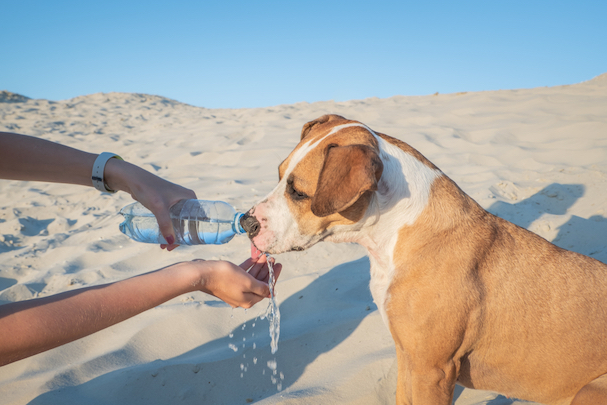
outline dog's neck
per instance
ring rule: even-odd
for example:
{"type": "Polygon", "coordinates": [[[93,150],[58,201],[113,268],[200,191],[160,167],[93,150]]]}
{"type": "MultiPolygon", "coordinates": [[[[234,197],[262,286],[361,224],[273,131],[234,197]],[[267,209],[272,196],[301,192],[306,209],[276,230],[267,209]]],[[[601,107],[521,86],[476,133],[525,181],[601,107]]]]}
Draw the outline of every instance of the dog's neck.
{"type": "Polygon", "coordinates": [[[400,230],[404,227],[413,226],[418,218],[427,207],[432,186],[436,179],[442,176],[442,172],[425,164],[408,152],[377,136],[384,169],[376,191],[363,219],[355,227],[335,233],[328,240],[335,242],[355,242],[365,247],[370,254],[371,272],[370,290],[384,320],[388,324],[385,304],[389,298],[388,290],[395,273],[395,265],[394,256],[400,230]]]}

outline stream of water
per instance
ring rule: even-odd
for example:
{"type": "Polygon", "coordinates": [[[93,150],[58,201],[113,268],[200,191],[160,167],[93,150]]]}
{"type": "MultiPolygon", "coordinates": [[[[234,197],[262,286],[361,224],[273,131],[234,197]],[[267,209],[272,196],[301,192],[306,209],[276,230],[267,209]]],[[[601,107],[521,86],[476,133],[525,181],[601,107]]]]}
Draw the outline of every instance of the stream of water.
{"type": "Polygon", "coordinates": [[[276,281],[270,255],[266,253],[266,255],[269,271],[269,284],[271,297],[265,315],[269,322],[269,331],[271,339],[271,353],[275,354],[278,349],[278,343],[280,332],[280,313],[278,305],[276,301],[274,289],[276,281]]]}

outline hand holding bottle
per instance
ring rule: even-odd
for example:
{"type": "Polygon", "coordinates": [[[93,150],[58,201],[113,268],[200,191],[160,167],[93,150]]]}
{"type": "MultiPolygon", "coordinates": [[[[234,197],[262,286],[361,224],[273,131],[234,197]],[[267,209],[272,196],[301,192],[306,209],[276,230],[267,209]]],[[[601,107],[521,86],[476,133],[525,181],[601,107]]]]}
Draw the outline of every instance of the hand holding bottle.
{"type": "MultiPolygon", "coordinates": [[[[236,235],[242,235],[246,233],[241,224],[244,214],[238,212],[230,205],[221,201],[211,201],[190,199],[180,201],[171,207],[169,213],[176,244],[190,245],[213,244],[223,244],[229,242],[236,235]]],[[[124,220],[119,226],[120,231],[135,241],[146,243],[166,243],[165,239],[154,214],[140,203],[133,203],[124,207],[120,212],[124,216],[124,220]]]]}
{"type": "Polygon", "coordinates": [[[106,164],[105,173],[108,186],[114,190],[121,190],[130,193],[133,198],[151,211],[156,218],[161,234],[167,243],[160,246],[170,251],[177,247],[175,235],[170,216],[170,208],[179,201],[185,199],[195,199],[196,195],[193,191],[165,180],[132,164],[121,160],[112,159],[106,164]]]}

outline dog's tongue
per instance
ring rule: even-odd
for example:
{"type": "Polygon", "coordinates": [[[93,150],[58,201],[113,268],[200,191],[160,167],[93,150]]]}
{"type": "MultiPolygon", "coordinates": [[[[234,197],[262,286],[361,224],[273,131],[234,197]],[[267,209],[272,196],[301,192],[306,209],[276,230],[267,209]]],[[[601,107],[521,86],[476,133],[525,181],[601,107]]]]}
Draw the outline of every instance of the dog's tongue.
{"type": "Polygon", "coordinates": [[[252,244],[251,245],[251,256],[252,258],[256,258],[260,257],[260,255],[264,252],[262,252],[258,249],[252,244]]]}

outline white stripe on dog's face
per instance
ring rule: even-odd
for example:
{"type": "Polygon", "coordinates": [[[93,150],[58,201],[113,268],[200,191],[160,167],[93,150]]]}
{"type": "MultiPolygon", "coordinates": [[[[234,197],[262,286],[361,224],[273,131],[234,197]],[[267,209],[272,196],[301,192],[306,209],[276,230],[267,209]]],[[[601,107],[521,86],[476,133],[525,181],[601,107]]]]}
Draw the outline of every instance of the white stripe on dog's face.
{"type": "Polygon", "coordinates": [[[283,180],[289,176],[296,166],[308,153],[319,145],[323,140],[332,135],[335,134],[341,130],[351,127],[360,127],[366,129],[372,135],[374,135],[373,131],[364,125],[360,123],[355,122],[351,123],[339,125],[332,128],[330,132],[323,136],[317,139],[312,139],[304,144],[299,148],[295,150],[290,158],[289,164],[283,176],[283,180]]]}

